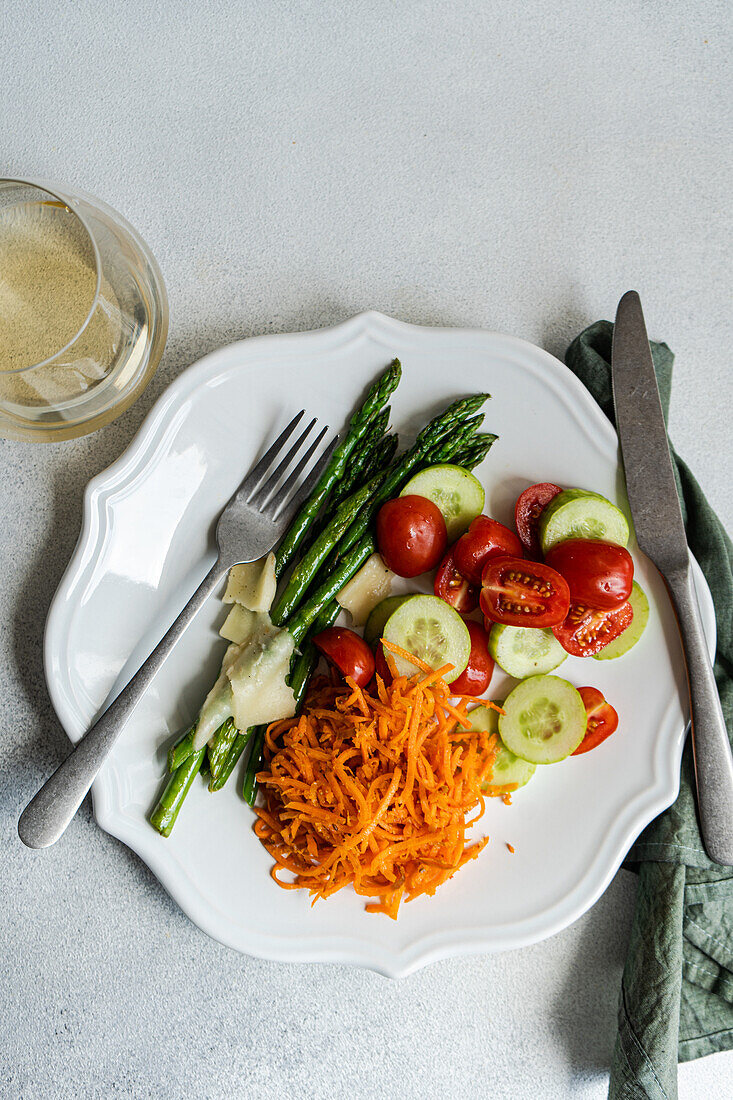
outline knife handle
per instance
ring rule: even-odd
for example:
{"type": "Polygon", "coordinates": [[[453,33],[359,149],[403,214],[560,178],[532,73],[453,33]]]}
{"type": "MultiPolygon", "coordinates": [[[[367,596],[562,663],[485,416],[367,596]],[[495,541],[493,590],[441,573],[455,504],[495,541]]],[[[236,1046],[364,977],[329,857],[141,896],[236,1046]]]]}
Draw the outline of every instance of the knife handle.
{"type": "Polygon", "coordinates": [[[701,834],[708,855],[715,863],[733,867],[733,756],[715,679],[709,656],[691,573],[689,568],[667,577],[667,584],[678,621],[686,663],[690,701],[691,728],[701,834]]]}

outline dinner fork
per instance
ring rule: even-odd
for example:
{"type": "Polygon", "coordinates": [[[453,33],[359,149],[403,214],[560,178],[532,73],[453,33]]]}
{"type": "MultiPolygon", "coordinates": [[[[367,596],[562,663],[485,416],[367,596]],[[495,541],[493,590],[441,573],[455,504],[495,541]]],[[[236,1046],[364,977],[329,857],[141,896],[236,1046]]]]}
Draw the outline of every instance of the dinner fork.
{"type": "Polygon", "coordinates": [[[161,666],[191,621],[224,576],[234,565],[257,560],[272,550],[314,487],[338,442],[338,435],[323,451],[301,483],[301,477],[329,429],[326,425],[312,441],[291,471],[286,473],[318,421],[314,417],[273,471],[272,465],[306,413],[301,409],[244,479],[219,516],[216,528],[217,559],[172,625],[125,687],[26,807],[19,820],[18,831],[23,843],[32,848],[44,848],[56,842],[66,829],[130,716],[161,666]]]}

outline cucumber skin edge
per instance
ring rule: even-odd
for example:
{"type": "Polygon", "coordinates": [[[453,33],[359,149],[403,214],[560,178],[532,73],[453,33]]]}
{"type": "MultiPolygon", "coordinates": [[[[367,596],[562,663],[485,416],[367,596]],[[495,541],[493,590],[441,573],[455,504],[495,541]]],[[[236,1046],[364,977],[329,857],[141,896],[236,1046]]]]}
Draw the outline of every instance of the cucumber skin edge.
{"type": "Polygon", "coordinates": [[[602,501],[615,511],[622,518],[625,528],[625,541],[617,545],[628,546],[631,529],[628,519],[618,506],[600,494],[593,491],[575,488],[565,489],[547,504],[541,515],[539,525],[539,537],[543,556],[553,546],[573,537],[583,537],[576,535],[570,535],[556,540],[548,546],[545,538],[547,529],[552,518],[560,509],[573,502],[585,498],[592,498],[602,501]]]}

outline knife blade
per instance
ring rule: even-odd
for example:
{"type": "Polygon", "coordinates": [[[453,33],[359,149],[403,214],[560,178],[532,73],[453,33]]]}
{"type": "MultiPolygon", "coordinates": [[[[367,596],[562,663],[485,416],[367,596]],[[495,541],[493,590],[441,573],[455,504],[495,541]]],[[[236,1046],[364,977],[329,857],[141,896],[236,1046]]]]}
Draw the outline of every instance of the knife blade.
{"type": "Polygon", "coordinates": [[[690,568],[690,560],[660,398],[639,295],[631,290],[622,297],[617,312],[612,345],[612,382],[615,413],[630,507],[639,546],[659,570],[667,586],[677,618],[684,650],[690,698],[691,726],[701,832],[708,856],[722,865],[733,866],[733,756],[709,658],[690,568]]]}
{"type": "Polygon", "coordinates": [[[665,423],[639,295],[631,290],[620,300],[614,328],[612,354],[612,376],[613,396],[629,501],[639,546],[662,573],[687,566],[689,553],[669,449],[665,423]]]}

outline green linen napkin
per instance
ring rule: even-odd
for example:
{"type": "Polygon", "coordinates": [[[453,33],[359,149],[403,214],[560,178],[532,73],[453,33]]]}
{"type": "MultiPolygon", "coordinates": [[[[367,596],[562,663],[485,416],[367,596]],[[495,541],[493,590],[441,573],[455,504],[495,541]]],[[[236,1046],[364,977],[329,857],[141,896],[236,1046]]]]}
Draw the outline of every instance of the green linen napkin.
{"type": "MultiPolygon", "coordinates": [[[[626,866],[639,872],[638,895],[619,1002],[619,1026],[611,1071],[610,1100],[677,1098],[677,1063],[733,1047],[733,870],[712,863],[705,854],[696,817],[691,745],[688,740],[683,756],[680,791],[676,802],[645,829],[628,854],[626,866]]],[[[733,730],[733,545],[686,465],[672,452],[689,546],[702,568],[713,595],[717,620],[716,678],[730,737],[733,730]]],[[[568,348],[565,362],[589,390],[610,420],[614,420],[610,367],[613,325],[600,320],[583,331],[568,348]]],[[[651,348],[664,411],[668,415],[674,355],[664,343],[652,343],[651,348]]]]}

